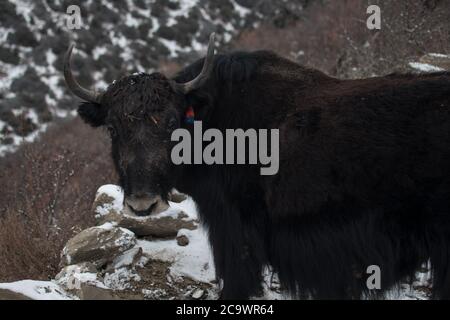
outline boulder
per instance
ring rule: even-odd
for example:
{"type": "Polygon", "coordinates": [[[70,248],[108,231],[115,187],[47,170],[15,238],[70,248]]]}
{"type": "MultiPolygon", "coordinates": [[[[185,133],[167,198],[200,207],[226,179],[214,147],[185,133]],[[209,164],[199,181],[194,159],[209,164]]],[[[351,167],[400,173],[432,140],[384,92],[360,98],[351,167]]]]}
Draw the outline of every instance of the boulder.
{"type": "Polygon", "coordinates": [[[145,217],[134,217],[124,213],[119,213],[112,211],[108,214],[103,216],[99,223],[107,221],[114,222],[120,227],[130,230],[138,236],[142,237],[144,236],[148,236],[160,238],[174,238],[180,229],[186,229],[193,230],[197,228],[197,223],[189,218],[185,213],[181,211],[169,216],[160,215],[145,217]]]}
{"type": "Polygon", "coordinates": [[[96,286],[86,283],[82,283],[80,288],[76,294],[81,300],[119,300],[119,298],[113,291],[109,289],[96,286]]]}
{"type": "Polygon", "coordinates": [[[62,261],[63,265],[70,265],[85,262],[90,262],[98,266],[104,265],[105,263],[109,262],[122,253],[134,246],[136,242],[135,235],[130,231],[126,229],[114,226],[112,223],[106,223],[100,226],[88,228],[89,229],[84,230],[67,242],[62,254],[62,261]]]}

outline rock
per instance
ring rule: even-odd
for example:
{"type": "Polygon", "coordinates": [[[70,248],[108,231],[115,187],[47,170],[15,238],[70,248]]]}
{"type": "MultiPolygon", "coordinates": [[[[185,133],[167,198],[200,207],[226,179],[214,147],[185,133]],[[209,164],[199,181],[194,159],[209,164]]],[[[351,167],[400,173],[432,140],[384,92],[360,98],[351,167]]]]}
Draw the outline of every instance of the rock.
{"type": "Polygon", "coordinates": [[[8,289],[0,289],[0,300],[32,300],[32,299],[20,293],[17,293],[8,289]]]}
{"type": "Polygon", "coordinates": [[[189,238],[185,235],[180,235],[182,236],[177,236],[176,241],[177,239],[177,244],[180,246],[187,246],[189,243],[189,238]]]}
{"type": "Polygon", "coordinates": [[[112,290],[91,285],[87,283],[82,283],[77,295],[81,300],[117,300],[119,299],[114,293],[112,290]]]}
{"type": "Polygon", "coordinates": [[[130,231],[123,228],[116,227],[110,223],[106,223],[101,226],[88,228],[69,240],[63,250],[62,261],[64,265],[69,265],[84,262],[90,262],[98,266],[102,265],[113,260],[116,257],[130,248],[135,245],[136,241],[135,235],[130,231]]]}
{"type": "Polygon", "coordinates": [[[152,217],[152,216],[143,218],[141,217],[134,217],[124,214],[112,214],[105,217],[110,221],[114,221],[121,227],[131,230],[138,236],[149,236],[161,238],[174,238],[180,229],[186,229],[193,230],[197,228],[196,223],[192,220],[187,220],[188,216],[184,212],[180,211],[174,216],[164,216],[160,217],[156,216],[152,217]]]}
{"type": "Polygon", "coordinates": [[[20,60],[20,58],[16,49],[5,48],[1,47],[0,50],[0,60],[6,63],[15,65],[19,64],[20,60]]]}

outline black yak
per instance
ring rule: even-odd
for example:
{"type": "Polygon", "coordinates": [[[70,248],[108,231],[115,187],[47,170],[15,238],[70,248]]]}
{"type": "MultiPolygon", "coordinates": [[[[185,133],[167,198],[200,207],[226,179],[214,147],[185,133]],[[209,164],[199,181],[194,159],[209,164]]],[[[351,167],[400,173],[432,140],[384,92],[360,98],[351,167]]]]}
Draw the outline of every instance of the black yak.
{"type": "Polygon", "coordinates": [[[147,215],[164,208],[169,191],[174,188],[191,195],[196,202],[202,219],[208,230],[218,279],[222,280],[221,299],[245,299],[262,293],[262,269],[269,266],[278,274],[282,287],[295,297],[326,299],[358,299],[364,296],[381,297],[382,293],[399,282],[410,278],[421,265],[431,260],[433,280],[433,298],[450,299],[450,72],[419,75],[393,75],[359,80],[339,80],[266,51],[242,52],[215,55],[211,39],[207,56],[183,69],[172,79],[159,73],[130,75],[114,82],[101,94],[82,88],[74,79],[70,67],[71,47],[67,53],[65,63],[65,79],[72,92],[85,101],[79,106],[78,113],[89,125],[108,127],[112,141],[112,154],[125,194],[125,204],[138,215],[147,215]],[[172,146],[171,134],[177,127],[191,130],[192,124],[186,118],[186,109],[207,128],[279,129],[279,173],[271,176],[260,176],[260,165],[174,165],[169,157],[172,146]],[[367,268],[374,265],[381,269],[381,290],[370,291],[366,286],[367,268]]]}

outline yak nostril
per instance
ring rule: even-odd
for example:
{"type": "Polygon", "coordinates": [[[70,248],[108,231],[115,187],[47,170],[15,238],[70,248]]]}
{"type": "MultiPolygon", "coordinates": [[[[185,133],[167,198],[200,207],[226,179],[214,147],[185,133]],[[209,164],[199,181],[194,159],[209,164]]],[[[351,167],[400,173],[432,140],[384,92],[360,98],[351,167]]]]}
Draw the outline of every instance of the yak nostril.
{"type": "Polygon", "coordinates": [[[156,201],[152,204],[151,205],[148,210],[150,211],[148,212],[153,212],[156,207],[158,203],[158,201],[156,201]]]}

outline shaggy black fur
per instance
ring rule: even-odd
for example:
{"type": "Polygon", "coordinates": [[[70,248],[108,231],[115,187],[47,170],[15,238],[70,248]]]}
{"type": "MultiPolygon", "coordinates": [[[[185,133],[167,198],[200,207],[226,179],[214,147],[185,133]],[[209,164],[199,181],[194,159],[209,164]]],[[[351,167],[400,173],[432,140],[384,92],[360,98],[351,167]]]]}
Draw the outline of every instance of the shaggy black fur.
{"type": "MultiPolygon", "coordinates": [[[[170,149],[147,150],[147,155],[156,152],[151,164],[124,142],[116,147],[124,153],[134,152],[141,161],[134,164],[143,168],[148,164],[159,169],[143,175],[150,185],[155,174],[173,177],[167,184],[193,196],[209,232],[218,277],[223,281],[222,298],[246,298],[261,293],[261,272],[265,266],[271,266],[279,275],[282,286],[298,297],[359,299],[363,293],[376,297],[399,282],[408,278],[424,263],[430,260],[433,268],[433,298],[450,299],[450,72],[425,75],[393,75],[372,79],[340,81],[318,71],[305,68],[269,52],[262,52],[216,55],[214,75],[203,88],[183,97],[174,92],[168,103],[149,103],[166,109],[160,112],[163,119],[176,118],[179,126],[189,127],[181,121],[185,108],[190,105],[195,109],[196,120],[203,120],[203,128],[278,128],[280,132],[280,170],[276,176],[260,176],[258,166],[189,166],[171,167],[160,164],[168,159],[162,154],[170,149]],[[368,292],[366,285],[366,267],[377,264],[381,268],[382,290],[368,292]]],[[[142,107],[137,98],[127,99],[130,88],[121,83],[123,103],[119,105],[108,89],[104,103],[112,109],[107,118],[114,118],[131,100],[142,107]]],[[[204,61],[200,60],[180,72],[174,79],[178,82],[191,81],[199,72],[204,61]]],[[[168,136],[153,138],[157,133],[145,128],[150,145],[165,144],[168,136]]],[[[154,81],[132,89],[146,97],[154,81]]],[[[91,123],[98,123],[98,118],[82,108],[79,113],[91,123]]],[[[161,95],[168,92],[167,86],[158,85],[151,93],[161,95]]],[[[134,182],[125,172],[123,178],[125,184],[134,182]]],[[[115,156],[115,162],[120,163],[120,156],[115,156]]],[[[117,131],[125,131],[123,123],[117,131]]]]}

